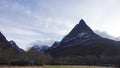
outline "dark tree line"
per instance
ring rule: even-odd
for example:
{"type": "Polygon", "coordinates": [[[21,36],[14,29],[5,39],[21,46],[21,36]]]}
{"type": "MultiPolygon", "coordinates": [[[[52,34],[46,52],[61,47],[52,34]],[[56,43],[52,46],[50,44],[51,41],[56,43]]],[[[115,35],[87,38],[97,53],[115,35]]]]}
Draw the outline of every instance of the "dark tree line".
{"type": "Polygon", "coordinates": [[[54,60],[53,58],[54,62],[52,63],[57,64],[70,65],[68,64],[73,65],[101,65],[99,66],[103,65],[105,65],[109,66],[107,65],[114,66],[119,66],[120,64],[120,55],[112,56],[107,56],[103,55],[99,56],[91,55],[88,55],[84,56],[68,56],[60,57],[56,57],[54,60]]]}
{"type": "Polygon", "coordinates": [[[9,52],[5,50],[2,50],[0,47],[0,64],[3,65],[1,64],[12,65],[52,65],[56,64],[57,65],[62,65],[60,64],[65,65],[69,65],[67,64],[72,65],[110,65],[119,66],[120,64],[120,55],[108,55],[110,56],[106,55],[99,55],[101,56],[92,55],[76,56],[52,56],[48,54],[46,54],[42,51],[31,50],[24,52],[18,53],[20,54],[16,53],[18,54],[14,53],[14,51],[12,49],[8,48],[9,50],[9,52]]]}
{"type": "Polygon", "coordinates": [[[17,54],[12,54],[15,52],[10,52],[10,51],[5,54],[4,52],[4,55],[2,51],[0,51],[0,65],[40,65],[49,64],[51,62],[51,58],[53,58],[49,55],[46,55],[45,53],[41,51],[42,52],[33,51],[29,50],[31,51],[22,52],[16,55],[17,54]]]}

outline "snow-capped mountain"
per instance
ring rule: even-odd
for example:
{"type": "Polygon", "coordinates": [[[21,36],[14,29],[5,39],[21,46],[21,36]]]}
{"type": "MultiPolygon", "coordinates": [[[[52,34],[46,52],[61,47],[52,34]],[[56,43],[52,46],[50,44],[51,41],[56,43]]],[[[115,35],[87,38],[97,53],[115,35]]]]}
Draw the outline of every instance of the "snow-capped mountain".
{"type": "Polygon", "coordinates": [[[43,51],[47,49],[48,48],[50,47],[46,45],[35,45],[31,48],[36,50],[39,51],[43,51]]]}
{"type": "Polygon", "coordinates": [[[32,45],[31,49],[34,49],[38,51],[43,51],[47,49],[48,48],[50,47],[48,46],[52,46],[55,41],[51,40],[39,41],[41,40],[37,41],[36,41],[31,44],[32,45]]]}

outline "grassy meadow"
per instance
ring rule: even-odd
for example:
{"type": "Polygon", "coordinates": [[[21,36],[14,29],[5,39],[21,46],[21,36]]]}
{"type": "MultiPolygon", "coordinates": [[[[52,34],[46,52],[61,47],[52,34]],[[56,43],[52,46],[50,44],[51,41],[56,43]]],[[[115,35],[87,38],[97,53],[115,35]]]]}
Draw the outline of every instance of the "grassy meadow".
{"type": "Polygon", "coordinates": [[[78,66],[72,65],[52,65],[50,66],[0,66],[0,68],[118,68],[116,67],[110,67],[98,66],[80,66],[76,65],[78,66]]]}

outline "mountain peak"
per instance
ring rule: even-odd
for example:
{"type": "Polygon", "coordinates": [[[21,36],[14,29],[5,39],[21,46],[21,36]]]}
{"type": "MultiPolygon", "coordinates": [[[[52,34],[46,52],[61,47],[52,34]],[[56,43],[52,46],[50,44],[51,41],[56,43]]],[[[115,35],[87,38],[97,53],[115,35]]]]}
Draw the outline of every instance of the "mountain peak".
{"type": "Polygon", "coordinates": [[[84,23],[86,22],[82,19],[78,22],[80,23],[84,23]]]}
{"type": "Polygon", "coordinates": [[[88,27],[86,23],[82,18],[81,20],[80,20],[78,25],[82,25],[83,26],[84,25],[88,27]]]}
{"type": "Polygon", "coordinates": [[[83,19],[81,19],[79,23],[79,24],[76,25],[71,31],[62,41],[64,40],[64,41],[72,38],[77,37],[77,36],[82,34],[83,36],[83,33],[94,34],[94,33],[91,28],[87,25],[83,19]]]}
{"type": "Polygon", "coordinates": [[[94,32],[92,30],[86,23],[82,18],[79,23],[80,24],[78,24],[72,29],[76,28],[75,31],[77,29],[79,33],[84,32],[94,32]]]}

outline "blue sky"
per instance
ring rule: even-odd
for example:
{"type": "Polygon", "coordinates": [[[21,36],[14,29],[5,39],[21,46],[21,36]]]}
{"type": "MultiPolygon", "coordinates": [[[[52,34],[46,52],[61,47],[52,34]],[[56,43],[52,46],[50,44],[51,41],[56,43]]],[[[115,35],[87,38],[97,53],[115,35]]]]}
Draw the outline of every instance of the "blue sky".
{"type": "Polygon", "coordinates": [[[8,40],[14,40],[18,45],[20,47],[24,49],[26,49],[26,47],[29,47],[30,43],[35,41],[36,40],[56,40],[60,41],[67,33],[69,33],[72,28],[78,23],[80,19],[84,19],[89,26],[94,30],[98,30],[96,31],[100,34],[109,34],[110,36],[119,37],[120,35],[120,31],[117,29],[120,29],[119,24],[120,26],[120,7],[119,9],[120,4],[120,0],[0,0],[0,31],[6,36],[8,40]]]}

